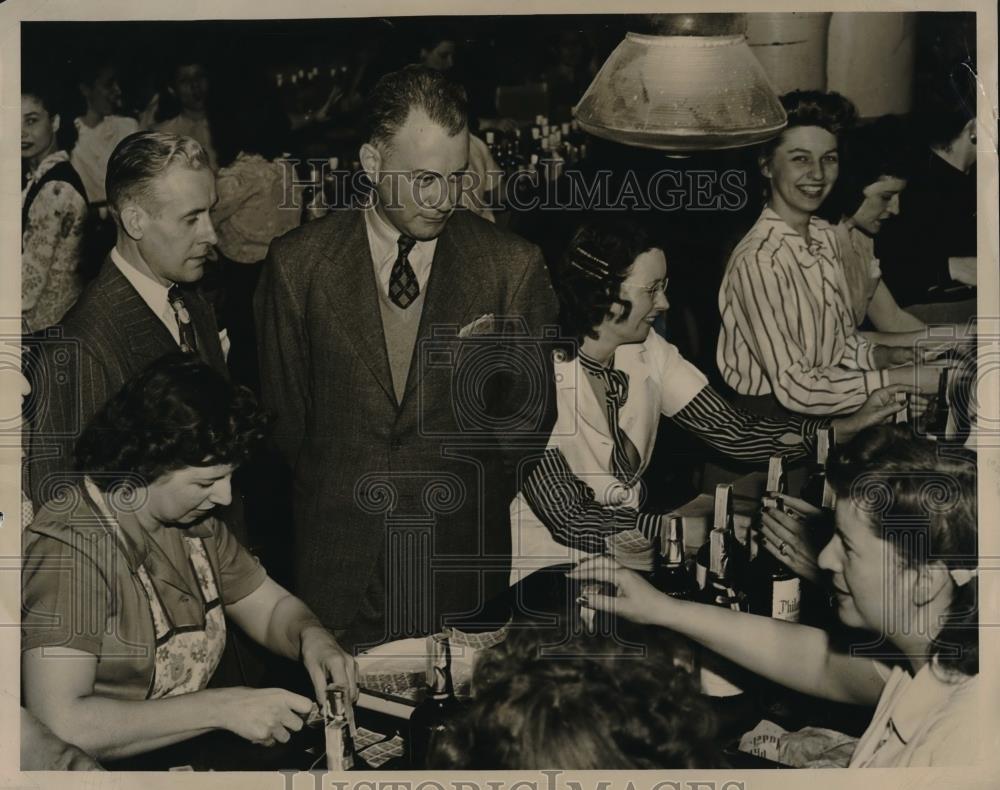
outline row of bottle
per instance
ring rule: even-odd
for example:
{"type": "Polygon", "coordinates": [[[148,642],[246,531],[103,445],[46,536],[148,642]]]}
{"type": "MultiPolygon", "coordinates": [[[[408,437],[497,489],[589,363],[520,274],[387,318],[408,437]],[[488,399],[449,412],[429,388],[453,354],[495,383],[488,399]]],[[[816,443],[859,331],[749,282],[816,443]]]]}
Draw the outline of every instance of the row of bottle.
{"type": "MultiPolygon", "coordinates": [[[[799,579],[771,553],[761,548],[753,528],[740,538],[736,534],[732,484],[722,484],[716,488],[713,524],[708,539],[698,551],[693,573],[685,561],[683,523],[681,517],[671,517],[662,533],[658,566],[650,575],[650,583],[666,594],[791,621],[798,620],[800,590],[799,579]]],[[[825,464],[832,440],[832,428],[818,433],[816,464],[802,490],[802,498],[818,507],[832,509],[834,498],[825,478],[825,464]]],[[[786,494],[787,478],[783,456],[774,456],[770,460],[763,507],[783,509],[782,495],[786,494]]]]}
{"type": "Polygon", "coordinates": [[[576,166],[587,157],[587,138],[576,120],[556,125],[550,125],[546,117],[538,115],[534,124],[523,131],[520,127],[509,133],[491,130],[483,132],[484,140],[494,160],[507,176],[523,171],[536,172],[550,179],[558,178],[568,167],[576,166]]]}

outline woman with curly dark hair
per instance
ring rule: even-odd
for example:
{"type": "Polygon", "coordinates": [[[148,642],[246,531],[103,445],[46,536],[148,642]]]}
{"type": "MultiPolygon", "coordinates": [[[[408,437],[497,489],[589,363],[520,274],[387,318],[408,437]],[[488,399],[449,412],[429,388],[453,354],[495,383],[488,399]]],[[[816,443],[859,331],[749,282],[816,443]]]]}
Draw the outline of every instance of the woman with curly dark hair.
{"type": "Polygon", "coordinates": [[[23,696],[28,709],[61,738],[100,759],[111,760],[147,752],[216,729],[226,729],[261,745],[288,740],[290,732],[301,728],[311,700],[283,689],[207,688],[226,643],[226,617],[274,653],[304,662],[319,701],[325,701],[327,682],[339,683],[356,696],[356,665],[303,602],[277,585],[212,512],[231,502],[230,475],[264,435],[265,420],[250,390],[232,385],[210,367],[184,354],[161,358],[130,383],[92,419],[77,444],[81,481],[41,508],[26,535],[23,586],[22,649],[23,696]]]}
{"type": "Polygon", "coordinates": [[[724,381],[734,390],[736,403],[755,412],[770,415],[797,413],[817,416],[849,414],[857,410],[873,390],[890,384],[915,383],[924,394],[936,392],[938,369],[914,365],[914,348],[874,344],[859,333],[833,227],[816,214],[839,178],[841,137],[855,124],[856,110],[841,94],[797,90],[781,98],[789,119],[784,132],[763,148],[758,160],[769,198],[761,216],[731,254],[719,293],[722,326],[717,347],[717,364],[724,381]]]}
{"type": "Polygon", "coordinates": [[[533,628],[513,630],[506,641],[482,654],[477,661],[473,682],[477,693],[469,708],[433,740],[427,767],[442,770],[537,770],[557,767],[564,770],[681,769],[724,767],[715,742],[716,721],[700,692],[697,676],[690,671],[692,660],[687,642],[665,635],[644,634],[649,653],[640,658],[628,653],[621,640],[578,633],[567,642],[563,631],[533,628]]]}
{"type": "MultiPolygon", "coordinates": [[[[616,585],[616,596],[585,594],[584,606],[609,611],[637,623],[670,627],[767,679],[820,698],[875,707],[873,720],[856,746],[849,767],[881,767],[971,765],[979,761],[979,697],[985,690],[979,682],[978,629],[977,467],[974,454],[913,437],[905,426],[883,426],[866,430],[830,453],[827,478],[836,493],[835,534],[819,557],[819,565],[830,575],[839,618],[845,625],[874,633],[873,640],[846,646],[821,629],[669,598],[658,592],[642,578],[605,558],[585,563],[571,574],[574,578],[599,580],[616,585]],[[904,665],[890,668],[881,657],[901,654],[904,665]]],[[[763,518],[772,530],[792,532],[798,529],[793,516],[767,509],[763,518]]]]}
{"type": "Polygon", "coordinates": [[[898,411],[894,395],[901,387],[876,390],[856,414],[839,419],[765,418],[732,408],[708,383],[706,377],[650,327],[667,308],[667,256],[640,224],[624,217],[594,216],[576,232],[555,276],[563,336],[575,340],[574,352],[555,361],[558,418],[544,456],[523,484],[512,505],[513,582],[543,567],[610,550],[621,540],[647,547],[660,531],[662,514],[643,512],[641,478],[652,455],[660,417],[668,417],[718,451],[743,463],[765,464],[773,454],[799,459],[813,451],[817,429],[832,423],[843,438],[898,411]]]}

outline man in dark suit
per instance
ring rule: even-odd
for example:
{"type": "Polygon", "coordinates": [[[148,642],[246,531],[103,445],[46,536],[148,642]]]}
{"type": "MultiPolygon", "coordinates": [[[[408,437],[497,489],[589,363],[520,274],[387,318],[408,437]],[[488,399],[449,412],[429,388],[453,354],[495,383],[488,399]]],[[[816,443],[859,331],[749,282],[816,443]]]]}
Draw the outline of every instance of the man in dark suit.
{"type": "Polygon", "coordinates": [[[159,132],[139,132],[120,141],[109,161],[106,182],[109,204],[117,226],[117,242],[94,281],[90,283],[57,330],[41,340],[40,361],[32,376],[36,399],[31,419],[33,432],[29,454],[29,482],[34,507],[58,495],[73,478],[73,445],[87,422],[110,397],[153,360],[181,348],[197,354],[218,370],[226,372],[223,340],[216,330],[214,312],[194,285],[202,277],[206,257],[217,239],[208,213],[215,199],[214,177],[203,148],[193,139],[159,132]]]}
{"type": "Polygon", "coordinates": [[[429,68],[414,65],[382,77],[369,99],[370,135],[359,156],[374,189],[369,205],[337,211],[273,242],[255,298],[264,403],[277,415],[274,439],[293,471],[295,584],[298,592],[345,644],[371,644],[434,631],[446,625],[485,630],[501,625],[507,615],[486,605],[507,589],[511,554],[509,505],[532,450],[543,449],[554,419],[554,387],[542,329],[555,325],[557,303],[539,249],[464,210],[455,210],[470,155],[464,93],[429,68]]]}

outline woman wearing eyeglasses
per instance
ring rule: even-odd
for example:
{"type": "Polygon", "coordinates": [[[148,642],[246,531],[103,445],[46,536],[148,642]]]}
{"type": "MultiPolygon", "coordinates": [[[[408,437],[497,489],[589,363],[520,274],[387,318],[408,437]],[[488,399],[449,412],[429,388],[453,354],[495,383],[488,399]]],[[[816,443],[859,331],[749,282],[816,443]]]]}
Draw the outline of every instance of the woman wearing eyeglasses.
{"type": "Polygon", "coordinates": [[[817,429],[832,423],[842,440],[898,411],[895,395],[903,386],[876,390],[855,414],[839,419],[765,418],[732,408],[708,383],[706,377],[651,328],[656,318],[667,310],[667,256],[641,225],[626,218],[605,216],[586,222],[575,234],[555,276],[562,335],[575,341],[570,353],[557,354],[555,369],[558,417],[544,456],[526,479],[512,505],[513,582],[538,569],[606,551],[613,536],[629,531],[650,541],[659,533],[661,514],[644,511],[641,477],[651,459],[661,415],[670,418],[714,449],[742,462],[763,464],[775,453],[792,460],[813,452],[817,429]]]}

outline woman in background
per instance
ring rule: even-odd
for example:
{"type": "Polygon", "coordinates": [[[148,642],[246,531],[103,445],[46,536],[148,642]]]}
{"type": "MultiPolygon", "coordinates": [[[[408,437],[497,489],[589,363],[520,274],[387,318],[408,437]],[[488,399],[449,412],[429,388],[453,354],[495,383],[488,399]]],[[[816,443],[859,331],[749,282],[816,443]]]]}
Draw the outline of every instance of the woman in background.
{"type": "Polygon", "coordinates": [[[914,348],[874,344],[859,333],[833,227],[816,214],[839,178],[841,136],[855,124],[856,108],[840,94],[798,90],[781,98],[789,119],[784,132],[766,145],[758,160],[767,185],[768,200],[760,218],[731,254],[718,296],[722,323],[717,349],[717,365],[726,383],[736,392],[734,403],[757,413],[775,415],[790,412],[817,416],[853,413],[875,389],[892,384],[915,384],[922,393],[935,393],[939,368],[914,367],[914,348]]]}
{"type": "Polygon", "coordinates": [[[74,120],[79,137],[71,153],[71,162],[83,180],[92,209],[106,212],[105,176],[110,155],[119,142],[127,136],[139,130],[138,122],[133,118],[117,114],[122,110],[122,93],[114,64],[96,56],[83,62],[77,73],[78,86],[86,106],[84,114],[74,120]]]}
{"type": "Polygon", "coordinates": [[[26,332],[36,332],[57,324],[76,300],[82,289],[80,266],[84,250],[84,238],[88,210],[85,186],[69,160],[68,150],[72,148],[76,135],[74,124],[64,121],[52,87],[26,82],[21,91],[21,154],[26,176],[22,191],[22,316],[26,332]]]}

